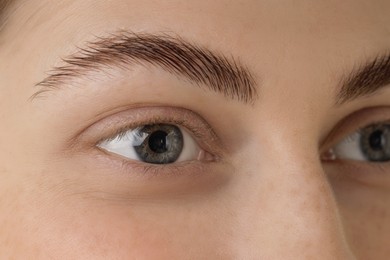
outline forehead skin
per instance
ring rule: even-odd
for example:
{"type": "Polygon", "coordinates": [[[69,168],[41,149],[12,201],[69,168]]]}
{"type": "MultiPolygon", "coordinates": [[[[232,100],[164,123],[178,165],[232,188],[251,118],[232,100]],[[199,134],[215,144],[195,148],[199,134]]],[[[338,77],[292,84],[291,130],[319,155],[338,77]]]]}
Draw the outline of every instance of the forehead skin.
{"type": "MultiPolygon", "coordinates": [[[[272,68],[296,67],[295,61],[299,60],[302,67],[314,60],[334,74],[359,59],[375,54],[380,50],[388,49],[387,1],[347,1],[339,4],[327,1],[301,1],[297,4],[290,1],[275,3],[267,1],[246,1],[238,3],[227,1],[208,3],[202,1],[195,3],[169,1],[162,3],[153,2],[143,3],[128,1],[119,1],[114,4],[104,1],[98,3],[86,1],[61,1],[57,3],[42,1],[24,2],[15,10],[1,39],[13,39],[11,48],[3,48],[2,55],[12,55],[14,59],[26,54],[22,51],[26,48],[32,57],[42,68],[31,74],[35,82],[42,78],[42,69],[48,69],[58,60],[58,56],[71,52],[71,45],[81,43],[94,35],[100,35],[122,29],[128,29],[132,31],[163,32],[172,32],[190,40],[194,40],[213,49],[233,54],[243,60],[250,66],[267,75],[266,80],[276,79],[279,75],[269,75],[278,71],[272,68]],[[45,55],[35,55],[41,50],[53,50],[45,55]],[[332,61],[330,57],[338,57],[342,62],[332,61]],[[351,49],[351,43],[357,47],[351,49]],[[293,61],[295,66],[289,66],[293,61]]],[[[317,67],[307,72],[306,78],[330,77],[317,67]]],[[[274,89],[276,94],[280,95],[280,89],[274,89]]],[[[323,93],[330,93],[325,88],[323,93]]]]}
{"type": "Polygon", "coordinates": [[[68,259],[191,259],[195,258],[230,259],[286,259],[291,258],[346,259],[353,254],[362,259],[385,259],[389,253],[390,211],[384,196],[369,208],[355,212],[344,192],[336,193],[337,187],[328,185],[318,158],[318,144],[343,117],[366,105],[388,105],[389,91],[368,101],[356,101],[339,108],[332,107],[340,78],[344,72],[366,59],[388,51],[390,44],[390,2],[386,0],[353,0],[209,1],[205,0],[189,1],[69,0],[59,1],[31,0],[18,2],[8,11],[9,19],[0,34],[0,90],[1,146],[8,148],[0,151],[0,172],[3,176],[0,185],[0,251],[17,258],[68,259]],[[169,105],[193,109],[211,119],[230,136],[244,135],[235,143],[229,144],[237,151],[231,155],[230,182],[219,193],[189,200],[157,200],[146,203],[128,198],[126,206],[114,192],[103,195],[114,199],[91,199],[85,190],[103,190],[109,187],[123,187],[119,181],[114,184],[113,178],[102,178],[92,189],[87,182],[92,174],[80,174],[95,171],[97,177],[112,171],[90,167],[84,160],[67,153],[62,153],[71,134],[82,130],[78,126],[94,120],[131,102],[160,103],[160,99],[169,105]],[[33,86],[45,77],[48,70],[61,63],[61,58],[76,51],[77,47],[99,36],[106,36],[119,30],[176,35],[217,52],[233,56],[252,71],[258,83],[259,100],[252,106],[229,101],[213,93],[208,95],[190,88],[173,88],[180,84],[159,70],[152,72],[134,68],[134,82],[143,86],[161,84],[163,89],[154,91],[155,97],[141,88],[126,88],[123,81],[112,83],[116,91],[109,91],[106,83],[95,87],[70,88],[39,103],[28,101],[37,89],[33,86]]]}

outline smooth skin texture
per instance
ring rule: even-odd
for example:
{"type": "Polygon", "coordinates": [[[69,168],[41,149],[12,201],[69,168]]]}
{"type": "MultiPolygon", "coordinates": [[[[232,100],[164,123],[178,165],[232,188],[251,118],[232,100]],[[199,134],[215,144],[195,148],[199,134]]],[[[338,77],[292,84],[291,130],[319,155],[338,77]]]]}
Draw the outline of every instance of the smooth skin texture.
{"type": "Polygon", "coordinates": [[[335,105],[342,78],[362,63],[389,52],[390,43],[390,2],[386,0],[290,0],[196,1],[66,0],[62,1],[31,0],[15,2],[7,11],[8,20],[0,34],[0,249],[1,259],[388,259],[390,255],[390,167],[387,163],[376,164],[346,160],[326,161],[320,156],[356,130],[369,124],[390,119],[390,88],[384,88],[378,92],[340,105],[335,105]],[[69,84],[35,99],[30,97],[41,88],[34,85],[46,77],[52,67],[64,65],[60,58],[67,57],[98,37],[107,37],[120,31],[176,37],[236,60],[253,74],[257,96],[252,103],[244,103],[198,86],[159,67],[140,63],[97,69],[69,84]],[[168,121],[173,117],[188,121],[186,128],[208,154],[218,155],[209,160],[191,160],[172,166],[149,166],[100,150],[95,144],[127,125],[146,124],[146,120],[157,120],[171,114],[163,120],[168,121]],[[338,127],[344,119],[348,122],[346,127],[338,127]]]}

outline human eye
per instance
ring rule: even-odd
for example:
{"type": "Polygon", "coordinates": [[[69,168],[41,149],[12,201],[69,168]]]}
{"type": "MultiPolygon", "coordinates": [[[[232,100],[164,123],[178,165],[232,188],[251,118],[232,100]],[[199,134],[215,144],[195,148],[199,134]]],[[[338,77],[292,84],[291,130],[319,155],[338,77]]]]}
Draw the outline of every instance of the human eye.
{"type": "Polygon", "coordinates": [[[136,160],[152,164],[168,164],[185,161],[196,160],[201,159],[202,150],[188,131],[179,126],[173,124],[159,123],[154,124],[149,124],[135,127],[117,134],[113,137],[105,140],[98,144],[98,147],[111,153],[119,155],[131,160],[136,160]]]}
{"type": "Polygon", "coordinates": [[[338,176],[337,180],[343,176],[356,180],[367,185],[390,187],[390,107],[374,107],[360,110],[347,117],[336,126],[323,144],[323,149],[321,149],[321,159],[324,164],[326,172],[333,176],[338,176]]]}
{"type": "Polygon", "coordinates": [[[188,108],[148,104],[117,107],[111,111],[107,111],[95,118],[74,137],[70,141],[68,155],[79,162],[78,167],[82,166],[85,173],[82,177],[84,185],[98,189],[99,193],[91,195],[100,198],[111,198],[120,200],[124,198],[142,198],[146,200],[161,199],[168,199],[174,196],[184,196],[215,191],[219,187],[230,179],[230,175],[226,173],[232,170],[228,160],[228,149],[225,144],[225,138],[222,134],[219,126],[213,119],[188,108]]]}
{"type": "Polygon", "coordinates": [[[97,136],[102,136],[95,144],[96,148],[112,161],[121,162],[128,170],[135,173],[141,169],[145,171],[152,169],[154,173],[165,173],[178,169],[174,166],[180,166],[180,171],[184,173],[194,169],[200,170],[203,167],[194,167],[194,165],[206,165],[218,161],[221,157],[221,145],[217,136],[209,124],[199,115],[189,110],[181,108],[165,107],[142,107],[138,108],[132,108],[115,114],[103,120],[91,129],[90,134],[94,139],[97,136]]]}
{"type": "Polygon", "coordinates": [[[390,122],[381,122],[379,123],[372,124],[357,130],[345,138],[328,151],[328,156],[332,157],[335,159],[341,159],[361,161],[381,163],[390,161],[390,122]]]}

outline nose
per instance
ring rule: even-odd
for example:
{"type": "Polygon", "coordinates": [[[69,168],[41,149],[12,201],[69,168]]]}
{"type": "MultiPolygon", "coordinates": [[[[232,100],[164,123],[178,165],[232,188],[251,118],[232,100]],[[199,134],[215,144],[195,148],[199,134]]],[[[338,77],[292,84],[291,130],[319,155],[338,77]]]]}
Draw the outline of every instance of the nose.
{"type": "Polygon", "coordinates": [[[242,161],[246,166],[242,174],[246,177],[241,186],[239,198],[242,198],[240,202],[241,209],[238,215],[237,228],[240,238],[235,245],[240,259],[355,259],[349,247],[343,230],[343,226],[339,216],[338,209],[331,187],[322,168],[319,158],[316,145],[308,143],[304,144],[298,139],[277,138],[266,145],[262,142],[252,147],[252,151],[245,152],[242,161]],[[266,150],[261,149],[266,146],[266,150]]]}

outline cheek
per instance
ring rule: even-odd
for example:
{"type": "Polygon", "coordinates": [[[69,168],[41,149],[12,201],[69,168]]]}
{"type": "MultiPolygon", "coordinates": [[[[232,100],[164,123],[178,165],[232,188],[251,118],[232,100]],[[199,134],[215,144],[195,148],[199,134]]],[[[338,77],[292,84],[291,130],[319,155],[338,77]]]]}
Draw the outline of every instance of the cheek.
{"type": "MultiPolygon", "coordinates": [[[[0,255],[6,259],[128,259],[133,257],[143,259],[156,259],[163,254],[173,256],[174,248],[170,245],[170,241],[164,237],[168,233],[163,227],[170,223],[158,224],[158,220],[148,216],[147,212],[143,211],[136,213],[131,206],[123,204],[112,206],[116,203],[99,203],[90,198],[86,198],[81,194],[74,194],[68,190],[60,191],[56,188],[50,189],[35,182],[14,181],[6,178],[10,173],[1,172],[3,180],[0,184],[0,255]]],[[[12,176],[26,176],[14,171],[12,176]]]]}
{"type": "MultiPolygon", "coordinates": [[[[375,186],[360,182],[348,177],[339,175],[330,175],[330,181],[332,185],[339,208],[341,217],[344,224],[344,229],[348,240],[353,251],[363,259],[372,259],[374,255],[376,259],[388,259],[389,253],[390,215],[390,194],[387,188],[383,187],[379,188],[375,186]]],[[[384,185],[388,182],[378,181],[380,184],[384,185]]],[[[382,174],[379,180],[384,180],[382,174]]],[[[335,169],[333,172],[337,172],[335,169]]]]}
{"type": "Polygon", "coordinates": [[[24,237],[24,233],[31,232],[25,228],[21,213],[24,207],[20,197],[21,197],[21,191],[14,188],[11,184],[7,178],[9,173],[4,171],[0,171],[0,175],[2,179],[0,183],[0,248],[1,256],[7,258],[13,258],[17,256],[17,252],[22,252],[28,249],[28,244],[24,237]]]}
{"type": "MultiPolygon", "coordinates": [[[[20,228],[19,232],[23,235],[21,239],[33,252],[36,248],[35,255],[50,259],[58,258],[69,259],[127,259],[131,256],[137,258],[155,259],[163,253],[171,254],[173,250],[170,245],[168,239],[164,238],[164,229],[159,225],[155,225],[146,218],[142,220],[130,210],[123,211],[103,204],[98,207],[89,202],[82,203],[74,197],[72,200],[65,199],[54,203],[37,205],[30,209],[23,209],[23,213],[28,211],[31,217],[21,216],[21,223],[30,228],[27,233],[20,228]]],[[[12,244],[16,245],[20,243],[14,240],[12,244]]],[[[27,249],[22,246],[23,252],[27,249]]]]}
{"type": "Polygon", "coordinates": [[[51,247],[51,251],[70,259],[77,257],[83,256],[82,259],[109,259],[113,258],[124,259],[131,257],[143,259],[155,259],[164,254],[171,257],[174,250],[170,244],[168,239],[164,238],[164,231],[160,225],[154,225],[150,220],[146,219],[141,220],[130,211],[124,212],[103,204],[101,209],[85,205],[81,208],[68,205],[63,205],[51,213],[53,217],[51,222],[46,224],[45,232],[42,234],[44,238],[40,247],[44,245],[51,247]]]}
{"type": "Polygon", "coordinates": [[[74,194],[59,197],[48,201],[43,199],[27,212],[34,212],[34,217],[28,219],[27,225],[34,228],[35,232],[31,233],[27,239],[33,242],[33,247],[43,249],[48,258],[81,259],[180,259],[192,257],[209,257],[214,255],[220,259],[222,251],[226,258],[229,254],[229,237],[224,234],[229,226],[228,220],[220,217],[214,203],[209,204],[204,202],[183,200],[179,199],[175,202],[158,200],[145,202],[125,199],[111,200],[106,200],[83,194],[74,194]]]}

